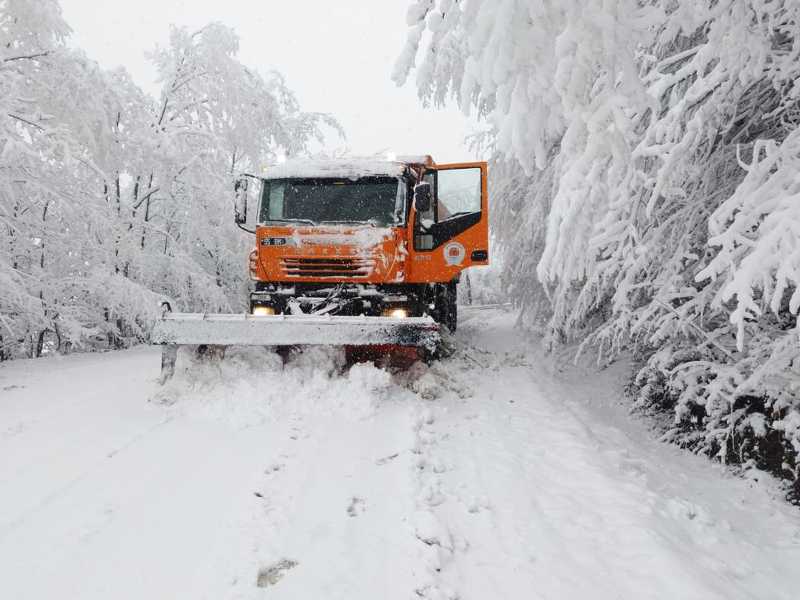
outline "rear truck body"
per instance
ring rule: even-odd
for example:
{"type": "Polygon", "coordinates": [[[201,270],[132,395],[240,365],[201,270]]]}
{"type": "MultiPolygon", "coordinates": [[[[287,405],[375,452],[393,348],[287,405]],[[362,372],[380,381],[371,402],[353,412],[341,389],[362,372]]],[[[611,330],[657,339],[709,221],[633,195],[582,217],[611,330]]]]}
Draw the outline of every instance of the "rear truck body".
{"type": "Polygon", "coordinates": [[[172,375],[178,345],[215,346],[238,345],[294,346],[299,345],[337,345],[384,350],[388,348],[414,350],[428,357],[436,352],[442,326],[453,332],[457,324],[456,289],[463,269],[489,263],[487,164],[480,162],[436,165],[428,155],[388,161],[360,160],[293,161],[267,168],[262,176],[244,175],[236,181],[236,224],[254,236],[255,245],[247,260],[251,285],[248,315],[174,313],[167,309],[154,327],[151,342],[164,345],[162,381],[172,375]],[[255,207],[254,227],[248,227],[248,211],[255,207]]]}

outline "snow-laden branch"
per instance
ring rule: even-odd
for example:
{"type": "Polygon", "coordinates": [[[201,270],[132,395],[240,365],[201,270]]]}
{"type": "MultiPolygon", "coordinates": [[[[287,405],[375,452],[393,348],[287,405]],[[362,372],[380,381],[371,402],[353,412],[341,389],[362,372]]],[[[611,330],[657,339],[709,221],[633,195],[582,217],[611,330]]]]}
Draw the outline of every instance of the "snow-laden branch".
{"type": "Polygon", "coordinates": [[[545,316],[550,343],[574,339],[596,347],[605,359],[632,348],[646,365],[642,381],[658,379],[661,385],[642,384],[642,395],[658,392],[674,403],[682,427],[708,427],[700,448],[715,453],[727,449],[748,425],[747,414],[764,397],[762,411],[775,406],[776,422],[800,451],[800,428],[783,424],[800,420],[800,328],[800,177],[800,3],[788,0],[599,0],[460,2],[449,0],[417,0],[408,9],[409,36],[392,76],[401,84],[414,69],[416,86],[422,101],[439,103],[449,98],[486,121],[497,170],[491,188],[503,190],[494,207],[495,233],[507,256],[506,280],[513,299],[545,316]],[[514,185],[497,180],[514,173],[514,185]],[[686,423],[700,413],[700,426],[686,423]],[[732,409],[750,401],[749,410],[732,409]]]}

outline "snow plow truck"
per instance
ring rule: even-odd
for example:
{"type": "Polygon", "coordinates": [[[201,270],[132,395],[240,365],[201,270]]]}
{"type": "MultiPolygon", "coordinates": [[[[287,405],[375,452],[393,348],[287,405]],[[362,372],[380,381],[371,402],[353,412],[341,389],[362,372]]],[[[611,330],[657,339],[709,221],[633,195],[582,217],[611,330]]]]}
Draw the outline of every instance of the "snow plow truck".
{"type": "Polygon", "coordinates": [[[435,356],[442,339],[442,327],[454,332],[457,324],[457,286],[463,269],[489,263],[488,230],[487,163],[436,164],[429,155],[382,160],[291,160],[265,169],[262,175],[243,174],[234,181],[234,220],[239,227],[254,236],[255,246],[249,256],[250,289],[247,314],[176,313],[166,302],[151,334],[151,343],[162,345],[162,383],[173,375],[179,346],[194,346],[201,353],[220,354],[228,344],[291,347],[310,345],[340,345],[353,352],[411,355],[425,359],[435,356]],[[250,210],[257,210],[256,218],[247,219],[250,210]]]}

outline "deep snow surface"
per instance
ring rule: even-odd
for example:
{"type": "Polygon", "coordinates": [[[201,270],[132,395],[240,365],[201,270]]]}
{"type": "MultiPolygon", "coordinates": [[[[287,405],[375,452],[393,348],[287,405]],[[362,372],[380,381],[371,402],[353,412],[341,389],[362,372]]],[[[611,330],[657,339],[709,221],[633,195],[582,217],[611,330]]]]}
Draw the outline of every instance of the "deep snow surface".
{"type": "Polygon", "coordinates": [[[201,364],[181,355],[175,379],[162,389],[155,384],[160,356],[152,349],[17,362],[0,366],[0,589],[2,598],[288,598],[390,598],[795,599],[800,588],[800,512],[778,499],[770,483],[739,480],[706,461],[660,443],[618,403],[621,369],[595,373],[546,360],[513,330],[513,315],[486,311],[467,314],[458,337],[459,352],[451,359],[394,376],[371,365],[357,365],[342,374],[339,354],[318,349],[291,359],[284,367],[275,355],[255,349],[229,352],[223,363],[201,364]]]}

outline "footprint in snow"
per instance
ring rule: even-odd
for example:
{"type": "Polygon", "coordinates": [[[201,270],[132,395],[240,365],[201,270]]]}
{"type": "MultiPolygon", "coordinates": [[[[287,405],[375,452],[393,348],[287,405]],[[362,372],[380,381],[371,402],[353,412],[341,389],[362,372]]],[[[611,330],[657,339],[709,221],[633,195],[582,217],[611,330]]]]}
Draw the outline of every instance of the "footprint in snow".
{"type": "Polygon", "coordinates": [[[399,456],[399,453],[393,453],[393,454],[377,459],[375,462],[376,465],[381,466],[386,464],[399,456]]]}
{"type": "Polygon", "coordinates": [[[355,497],[355,496],[351,498],[351,501],[347,509],[347,514],[351,517],[355,517],[362,513],[366,510],[365,501],[363,498],[355,497]]]}
{"type": "Polygon", "coordinates": [[[282,579],[286,571],[293,568],[299,564],[298,562],[293,560],[284,558],[279,561],[261,569],[258,574],[256,583],[258,587],[264,588],[275,584],[281,579],[282,579]]]}

